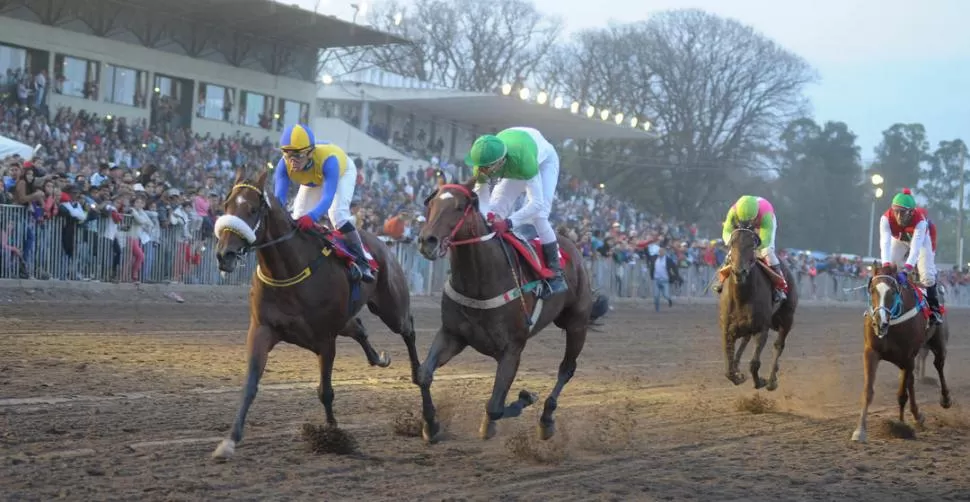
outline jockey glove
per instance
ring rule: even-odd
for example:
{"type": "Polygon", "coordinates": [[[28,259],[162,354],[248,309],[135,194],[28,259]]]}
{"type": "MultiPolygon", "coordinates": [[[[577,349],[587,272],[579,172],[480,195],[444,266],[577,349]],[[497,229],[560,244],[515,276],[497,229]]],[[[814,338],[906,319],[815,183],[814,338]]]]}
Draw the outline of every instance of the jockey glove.
{"type": "Polygon", "coordinates": [[[491,224],[493,231],[499,234],[503,234],[508,232],[512,228],[512,224],[510,220],[506,219],[495,219],[491,224]]]}
{"type": "Polygon", "coordinates": [[[304,215],[299,218],[296,223],[298,228],[303,231],[307,231],[312,229],[315,227],[315,223],[312,218],[312,217],[308,215],[304,215]]]}

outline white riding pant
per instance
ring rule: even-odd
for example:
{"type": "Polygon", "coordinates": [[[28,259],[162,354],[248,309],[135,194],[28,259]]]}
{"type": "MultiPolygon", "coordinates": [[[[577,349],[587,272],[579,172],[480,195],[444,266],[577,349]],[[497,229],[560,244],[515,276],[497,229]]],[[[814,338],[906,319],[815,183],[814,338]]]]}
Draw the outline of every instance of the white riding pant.
{"type": "MultiPolygon", "coordinates": [[[[935,253],[932,247],[931,241],[928,236],[924,241],[920,255],[917,262],[917,268],[919,272],[920,279],[920,283],[927,288],[933,286],[936,282],[937,272],[935,264],[935,253]]],[[[906,261],[907,253],[911,252],[909,243],[893,238],[890,247],[891,262],[901,269],[904,265],[906,261]]]]}
{"type": "MultiPolygon", "coordinates": [[[[338,229],[346,223],[353,222],[353,217],[350,211],[350,204],[354,195],[357,176],[357,171],[354,163],[348,163],[345,172],[338,180],[336,193],[328,212],[328,216],[334,228],[338,229]]],[[[296,219],[310,212],[320,201],[323,195],[323,186],[313,186],[301,185],[294,200],[292,217],[296,219]]]]}
{"type": "Polygon", "coordinates": [[[775,240],[778,227],[777,217],[770,236],[770,240],[767,246],[759,251],[760,257],[766,260],[770,266],[774,267],[779,265],[780,263],[775,251],[775,240]]]}
{"type": "MultiPolygon", "coordinates": [[[[549,221],[558,182],[559,172],[559,158],[552,146],[546,143],[551,154],[547,155],[539,165],[539,178],[538,182],[540,193],[535,193],[534,197],[542,199],[535,201],[539,208],[538,212],[530,219],[516,222],[512,224],[532,223],[535,227],[541,243],[545,244],[557,242],[557,237],[555,231],[549,221]]],[[[476,185],[475,190],[479,195],[480,201],[480,210],[486,214],[490,211],[499,217],[504,218],[509,216],[515,201],[525,190],[530,181],[504,178],[496,184],[493,192],[487,184],[476,185]],[[486,199],[488,204],[482,204],[486,199]]]]}

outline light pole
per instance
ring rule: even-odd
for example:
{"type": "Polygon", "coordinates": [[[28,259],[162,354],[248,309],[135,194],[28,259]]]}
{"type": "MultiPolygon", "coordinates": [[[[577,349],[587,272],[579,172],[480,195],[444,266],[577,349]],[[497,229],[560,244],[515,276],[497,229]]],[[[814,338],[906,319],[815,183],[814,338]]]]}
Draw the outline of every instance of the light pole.
{"type": "Polygon", "coordinates": [[[883,184],[884,180],[882,176],[878,174],[873,174],[870,179],[871,183],[874,188],[873,197],[871,204],[869,233],[868,248],[868,256],[873,256],[873,238],[875,231],[875,208],[877,199],[881,198],[884,192],[881,186],[883,184]]]}

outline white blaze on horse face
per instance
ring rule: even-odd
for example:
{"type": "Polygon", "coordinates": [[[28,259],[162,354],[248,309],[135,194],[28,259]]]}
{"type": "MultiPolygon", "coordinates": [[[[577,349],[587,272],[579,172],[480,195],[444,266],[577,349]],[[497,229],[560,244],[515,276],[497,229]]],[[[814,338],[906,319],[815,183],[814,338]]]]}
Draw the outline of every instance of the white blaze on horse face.
{"type": "Polygon", "coordinates": [[[242,195],[238,195],[236,199],[236,202],[237,206],[241,205],[248,202],[247,201],[246,198],[242,195]]]}
{"type": "MultiPolygon", "coordinates": [[[[879,305],[881,307],[885,307],[885,300],[886,296],[890,289],[890,287],[886,284],[881,282],[876,284],[875,288],[877,292],[879,305]]],[[[889,321],[887,312],[885,308],[879,309],[879,312],[881,325],[887,325],[889,321]]]]}
{"type": "Polygon", "coordinates": [[[446,200],[454,198],[453,194],[449,192],[442,192],[438,197],[439,200],[446,200]]]}

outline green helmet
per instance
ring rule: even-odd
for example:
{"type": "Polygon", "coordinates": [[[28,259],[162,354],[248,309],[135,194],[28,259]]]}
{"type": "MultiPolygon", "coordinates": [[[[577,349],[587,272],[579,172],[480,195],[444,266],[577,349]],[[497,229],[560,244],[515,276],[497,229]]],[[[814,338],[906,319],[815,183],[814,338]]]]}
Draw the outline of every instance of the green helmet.
{"type": "Polygon", "coordinates": [[[507,148],[505,144],[499,137],[492,135],[484,135],[476,139],[471,149],[465,158],[465,163],[471,167],[478,167],[491,165],[505,157],[507,153],[507,148]]]}
{"type": "Polygon", "coordinates": [[[743,195],[735,204],[735,209],[738,220],[743,221],[750,221],[757,217],[759,210],[759,203],[757,197],[749,195],[743,195]]]}
{"type": "Polygon", "coordinates": [[[907,209],[916,209],[916,203],[910,189],[906,188],[902,192],[895,195],[892,200],[892,206],[899,207],[907,209]]]}

